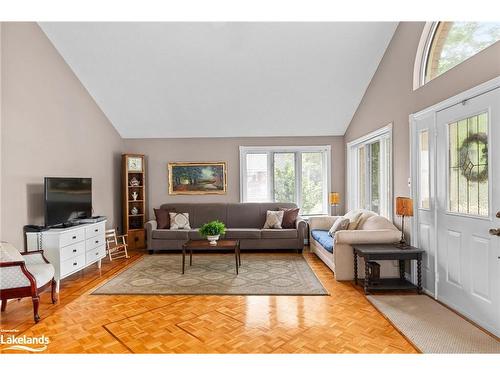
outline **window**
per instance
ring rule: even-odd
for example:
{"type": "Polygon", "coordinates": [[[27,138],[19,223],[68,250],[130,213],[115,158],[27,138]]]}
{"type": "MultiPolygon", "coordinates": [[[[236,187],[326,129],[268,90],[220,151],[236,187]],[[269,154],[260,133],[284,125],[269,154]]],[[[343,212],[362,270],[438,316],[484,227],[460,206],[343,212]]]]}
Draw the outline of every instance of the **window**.
{"type": "Polygon", "coordinates": [[[448,165],[449,172],[448,179],[448,208],[450,212],[487,217],[489,213],[488,204],[489,191],[488,186],[488,113],[482,113],[477,115],[449,124],[448,129],[449,158],[448,165]]]}
{"type": "Polygon", "coordinates": [[[361,208],[373,211],[388,218],[392,218],[392,125],[388,126],[348,144],[348,179],[349,209],[354,209],[361,208]]]}
{"type": "Polygon", "coordinates": [[[500,40],[500,22],[435,22],[426,24],[415,62],[419,64],[419,78],[418,87],[426,83],[500,40]]]}
{"type": "Polygon", "coordinates": [[[240,148],[241,202],[294,202],[301,208],[301,215],[328,214],[329,209],[327,197],[330,187],[330,164],[331,146],[277,147],[242,147],[240,148]]]}
{"type": "Polygon", "coordinates": [[[429,137],[429,129],[424,129],[419,132],[418,146],[419,148],[419,158],[418,162],[419,166],[419,199],[418,204],[419,208],[426,209],[430,209],[430,170],[429,137]]]}

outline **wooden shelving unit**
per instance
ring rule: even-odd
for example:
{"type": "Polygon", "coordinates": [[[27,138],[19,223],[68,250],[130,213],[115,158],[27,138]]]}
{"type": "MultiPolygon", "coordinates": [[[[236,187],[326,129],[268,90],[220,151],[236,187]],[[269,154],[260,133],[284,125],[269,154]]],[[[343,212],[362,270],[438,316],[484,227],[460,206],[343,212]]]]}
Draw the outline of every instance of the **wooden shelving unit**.
{"type": "Polygon", "coordinates": [[[124,231],[128,236],[128,241],[129,249],[142,249],[146,247],[144,225],[146,221],[146,194],[145,190],[146,184],[146,176],[144,155],[140,154],[122,154],[122,186],[123,208],[123,225],[124,231]],[[137,180],[139,184],[133,185],[131,182],[137,180]]]}

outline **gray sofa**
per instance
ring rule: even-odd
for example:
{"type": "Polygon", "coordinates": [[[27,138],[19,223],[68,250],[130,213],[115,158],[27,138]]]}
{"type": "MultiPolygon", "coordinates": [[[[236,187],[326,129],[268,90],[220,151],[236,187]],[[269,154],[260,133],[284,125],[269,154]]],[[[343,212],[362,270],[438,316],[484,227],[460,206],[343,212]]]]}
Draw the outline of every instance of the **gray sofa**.
{"type": "Polygon", "coordinates": [[[163,204],[160,208],[172,212],[189,213],[191,230],[180,230],[158,229],[156,220],[148,221],[145,225],[147,237],[147,248],[151,254],[155,250],[180,250],[185,241],[202,239],[197,229],[204,223],[214,220],[219,220],[225,223],[227,228],[226,234],[220,238],[231,239],[236,239],[240,241],[240,249],[245,250],[264,250],[287,249],[302,251],[304,244],[304,238],[307,232],[307,223],[298,216],[294,229],[262,229],[266,220],[266,211],[281,208],[295,208],[296,204],[290,203],[222,203],[200,204],[193,203],[187,204],[163,204]]]}

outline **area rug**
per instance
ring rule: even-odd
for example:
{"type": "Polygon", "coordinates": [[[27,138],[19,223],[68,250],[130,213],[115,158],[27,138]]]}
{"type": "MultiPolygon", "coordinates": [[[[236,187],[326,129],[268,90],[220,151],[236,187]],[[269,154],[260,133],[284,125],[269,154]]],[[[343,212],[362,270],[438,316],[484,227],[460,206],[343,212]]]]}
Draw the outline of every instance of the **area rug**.
{"type": "Polygon", "coordinates": [[[452,311],[426,295],[369,295],[368,299],[393,325],[423,353],[500,353],[500,341],[489,335],[452,311]]]}
{"type": "Polygon", "coordinates": [[[236,276],[234,254],[193,254],[193,265],[189,266],[189,256],[186,256],[186,265],[185,274],[181,274],[181,254],[163,255],[147,255],[137,262],[94,291],[92,294],[144,294],[177,295],[329,295],[301,254],[241,254],[242,264],[236,276]]]}

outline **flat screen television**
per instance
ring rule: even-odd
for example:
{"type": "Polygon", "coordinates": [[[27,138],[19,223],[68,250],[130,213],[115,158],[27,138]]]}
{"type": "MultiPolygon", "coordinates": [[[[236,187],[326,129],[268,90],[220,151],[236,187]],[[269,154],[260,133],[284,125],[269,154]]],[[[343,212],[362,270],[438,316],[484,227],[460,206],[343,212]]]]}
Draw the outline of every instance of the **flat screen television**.
{"type": "Polygon", "coordinates": [[[92,179],[90,178],[45,177],[44,185],[45,211],[45,226],[48,227],[73,225],[79,219],[88,218],[92,216],[92,179]]]}

